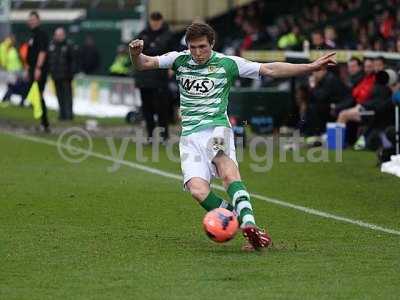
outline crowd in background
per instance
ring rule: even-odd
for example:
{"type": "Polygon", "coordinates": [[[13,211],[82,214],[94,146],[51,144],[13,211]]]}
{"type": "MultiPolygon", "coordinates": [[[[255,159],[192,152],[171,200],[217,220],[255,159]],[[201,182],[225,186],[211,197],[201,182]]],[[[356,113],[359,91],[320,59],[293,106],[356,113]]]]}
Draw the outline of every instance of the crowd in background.
{"type": "Polygon", "coordinates": [[[374,150],[382,147],[393,150],[394,142],[395,103],[400,95],[399,73],[388,66],[386,60],[382,57],[360,59],[354,56],[347,63],[346,67],[348,76],[342,79],[337,69],[323,70],[315,72],[309,76],[300,79],[296,89],[294,110],[289,121],[290,125],[297,128],[306,136],[319,137],[325,133],[328,122],[336,122],[346,125],[347,143],[357,150],[368,148],[374,150]]]}
{"type": "Polygon", "coordinates": [[[226,38],[223,43],[225,48],[233,48],[236,53],[249,49],[286,49],[290,50],[315,49],[349,49],[383,51],[400,51],[400,0],[369,1],[353,0],[338,0],[320,1],[310,0],[302,2],[301,9],[286,15],[279,16],[271,23],[267,15],[267,9],[265,1],[254,1],[249,5],[236,10],[232,26],[240,33],[226,38]]]}

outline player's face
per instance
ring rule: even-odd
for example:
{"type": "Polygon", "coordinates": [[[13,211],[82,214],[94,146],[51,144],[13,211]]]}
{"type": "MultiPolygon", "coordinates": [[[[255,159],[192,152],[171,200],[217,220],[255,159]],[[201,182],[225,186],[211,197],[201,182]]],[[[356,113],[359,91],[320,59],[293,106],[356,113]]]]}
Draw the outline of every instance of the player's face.
{"type": "Polygon", "coordinates": [[[188,42],[188,47],[195,62],[199,64],[203,64],[207,62],[209,60],[213,46],[209,42],[206,36],[200,38],[189,41],[188,42]]]}

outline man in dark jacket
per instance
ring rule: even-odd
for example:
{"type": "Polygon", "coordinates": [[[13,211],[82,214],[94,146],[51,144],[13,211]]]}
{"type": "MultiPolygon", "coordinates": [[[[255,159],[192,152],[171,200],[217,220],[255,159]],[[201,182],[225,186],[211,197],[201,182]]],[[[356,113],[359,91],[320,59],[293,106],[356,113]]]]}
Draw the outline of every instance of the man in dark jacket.
{"type": "MultiPolygon", "coordinates": [[[[168,84],[168,75],[167,70],[152,70],[137,73],[136,78],[136,85],[140,88],[142,101],[142,109],[146,124],[148,138],[151,139],[155,125],[154,115],[157,115],[158,124],[163,130],[162,135],[163,139],[167,139],[169,135],[168,130],[169,95],[168,84]]],[[[161,55],[170,51],[170,43],[172,35],[169,30],[168,25],[164,22],[163,17],[160,12],[153,12],[150,16],[148,27],[139,34],[137,38],[143,40],[145,46],[142,52],[146,55],[153,56],[161,55]]]]}
{"type": "Polygon", "coordinates": [[[334,72],[324,69],[319,71],[314,72],[310,78],[310,105],[308,114],[310,118],[307,122],[311,132],[308,133],[311,135],[319,135],[325,132],[326,128],[326,123],[335,119],[331,115],[331,105],[337,103],[341,100],[348,97],[350,92],[347,87],[334,72]]]}
{"type": "Polygon", "coordinates": [[[362,104],[367,101],[371,94],[375,81],[375,73],[373,67],[373,63],[372,59],[366,58],[363,64],[360,59],[354,57],[349,60],[347,64],[348,66],[349,77],[351,93],[349,97],[336,104],[331,107],[333,115],[338,116],[340,112],[344,110],[352,107],[357,104],[362,104]],[[364,67],[361,65],[364,64],[364,67]]]}
{"type": "Polygon", "coordinates": [[[28,25],[31,30],[32,34],[29,40],[28,45],[26,76],[29,82],[29,87],[31,87],[34,81],[38,82],[41,99],[42,109],[41,124],[42,128],[45,132],[49,132],[49,124],[47,114],[47,109],[45,101],[43,97],[43,92],[46,84],[48,72],[48,53],[49,39],[46,33],[40,28],[40,17],[36,11],[33,11],[29,14],[28,25]]]}
{"type": "Polygon", "coordinates": [[[72,87],[71,85],[74,73],[76,69],[74,53],[75,51],[74,47],[66,38],[65,30],[60,27],[55,30],[53,40],[50,44],[49,49],[49,67],[50,73],[54,81],[56,89],[56,93],[59,104],[59,120],[73,120],[72,97],[72,87]]]}
{"type": "Polygon", "coordinates": [[[365,112],[372,112],[374,115],[374,119],[376,123],[385,123],[385,121],[392,119],[393,114],[391,113],[393,106],[391,102],[391,96],[392,92],[389,86],[387,86],[389,80],[389,76],[387,71],[381,71],[376,74],[376,80],[372,92],[370,96],[364,104],[358,104],[351,108],[345,110],[340,113],[338,118],[338,122],[346,124],[348,121],[360,122],[362,121],[362,117],[365,112]]]}
{"type": "Polygon", "coordinates": [[[82,72],[89,75],[94,74],[99,71],[100,66],[101,62],[101,57],[96,45],[95,42],[94,38],[88,34],[85,38],[84,45],[80,48],[79,53],[80,68],[82,72]]]}

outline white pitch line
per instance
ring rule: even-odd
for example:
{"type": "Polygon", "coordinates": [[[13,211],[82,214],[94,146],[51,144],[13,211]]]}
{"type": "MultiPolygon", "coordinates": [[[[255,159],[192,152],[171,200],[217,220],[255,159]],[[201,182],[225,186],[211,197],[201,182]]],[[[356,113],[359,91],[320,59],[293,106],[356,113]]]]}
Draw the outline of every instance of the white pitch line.
{"type": "MultiPolygon", "coordinates": [[[[393,229],[383,227],[375,224],[369,223],[359,220],[352,219],[340,216],[310,208],[271,198],[263,196],[258,194],[250,193],[251,197],[273,204],[280,206],[294,209],[309,214],[346,223],[348,223],[373,230],[400,236],[400,231],[393,229]]],[[[87,155],[130,167],[149,173],[181,181],[182,180],[182,176],[140,164],[124,160],[120,160],[113,157],[71,146],[61,145],[62,148],[83,153],[87,155]]],[[[42,138],[34,137],[21,134],[14,134],[5,132],[6,134],[25,140],[57,147],[60,146],[57,142],[42,138]]],[[[220,185],[213,184],[212,187],[219,190],[225,191],[225,189],[220,185]]]]}

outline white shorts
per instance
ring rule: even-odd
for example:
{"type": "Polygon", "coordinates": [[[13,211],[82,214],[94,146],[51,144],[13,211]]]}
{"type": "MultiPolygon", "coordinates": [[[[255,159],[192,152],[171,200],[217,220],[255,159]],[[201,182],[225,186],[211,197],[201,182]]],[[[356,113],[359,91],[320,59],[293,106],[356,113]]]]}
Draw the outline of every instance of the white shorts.
{"type": "Polygon", "coordinates": [[[223,127],[211,127],[198,132],[193,133],[187,136],[182,136],[179,145],[180,151],[181,167],[183,175],[184,185],[193,177],[200,177],[210,183],[213,177],[218,177],[217,171],[215,166],[212,162],[213,159],[221,150],[237,164],[234,140],[234,135],[231,128],[223,127]]]}

